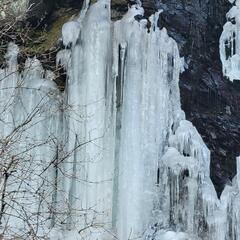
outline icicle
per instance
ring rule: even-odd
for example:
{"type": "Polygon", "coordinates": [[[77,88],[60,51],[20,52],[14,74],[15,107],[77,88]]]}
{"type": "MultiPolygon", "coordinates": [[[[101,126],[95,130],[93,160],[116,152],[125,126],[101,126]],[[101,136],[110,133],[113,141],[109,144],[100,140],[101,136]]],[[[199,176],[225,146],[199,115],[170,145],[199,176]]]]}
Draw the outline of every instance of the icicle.
{"type": "Polygon", "coordinates": [[[227,19],[228,22],[224,25],[222,34],[220,38],[219,49],[220,47],[220,55],[222,63],[223,75],[229,78],[231,81],[236,80],[240,80],[240,54],[239,39],[240,17],[240,4],[239,0],[237,0],[234,5],[226,15],[227,19]]]}
{"type": "Polygon", "coordinates": [[[203,175],[202,178],[206,177],[207,176],[208,177],[210,173],[210,153],[196,129],[189,121],[184,120],[180,122],[179,127],[175,130],[175,135],[171,136],[170,141],[170,145],[176,147],[182,154],[186,156],[190,156],[195,157],[199,165],[199,169],[201,169],[203,175]]]}
{"type": "MultiPolygon", "coordinates": [[[[68,218],[66,223],[69,230],[69,234],[74,231],[76,225],[78,226],[79,238],[86,239],[91,239],[104,238],[104,235],[109,235],[106,230],[111,228],[112,204],[113,156],[114,150],[110,148],[109,143],[113,144],[113,128],[110,121],[112,104],[109,100],[112,94],[112,85],[109,79],[111,67],[111,49],[109,52],[109,47],[111,47],[111,39],[110,6],[108,1],[99,1],[89,7],[88,11],[81,20],[79,32],[81,33],[73,36],[70,40],[65,40],[65,46],[72,41],[72,52],[64,50],[58,54],[57,60],[61,62],[67,70],[68,76],[68,86],[66,90],[67,100],[67,104],[71,107],[65,113],[68,132],[66,152],[74,152],[61,166],[62,171],[70,177],[63,179],[63,190],[66,194],[65,200],[67,204],[66,208],[70,207],[68,211],[68,218]],[[94,228],[95,225],[99,227],[94,228]]],[[[65,25],[63,32],[72,32],[71,23],[65,25]]]]}
{"type": "Polygon", "coordinates": [[[59,51],[57,54],[56,58],[56,62],[57,68],[60,64],[65,70],[70,69],[70,65],[69,65],[71,62],[71,51],[67,49],[66,49],[59,51]]]}
{"type": "Polygon", "coordinates": [[[19,52],[19,48],[13,43],[8,44],[8,49],[6,54],[5,57],[7,64],[7,68],[3,69],[0,69],[0,111],[1,119],[0,123],[1,131],[0,135],[3,138],[7,137],[8,133],[9,135],[13,129],[14,115],[13,110],[14,112],[14,105],[15,97],[17,89],[17,86],[19,83],[18,68],[17,61],[17,57],[19,52]]]}

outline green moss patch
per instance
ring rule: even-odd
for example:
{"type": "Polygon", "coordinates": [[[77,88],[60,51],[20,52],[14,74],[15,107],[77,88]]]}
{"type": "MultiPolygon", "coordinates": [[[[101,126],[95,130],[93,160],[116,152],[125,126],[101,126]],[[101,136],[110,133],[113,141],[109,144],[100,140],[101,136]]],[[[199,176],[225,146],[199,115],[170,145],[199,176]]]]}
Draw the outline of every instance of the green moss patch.
{"type": "Polygon", "coordinates": [[[56,12],[53,20],[49,20],[49,25],[43,30],[37,30],[33,32],[30,36],[31,41],[28,41],[27,44],[21,47],[21,52],[24,54],[30,55],[34,54],[36,55],[45,53],[46,51],[50,51],[54,48],[56,47],[59,37],[60,39],[62,25],[66,22],[75,14],[76,14],[76,10],[68,9],[69,10],[63,9],[61,9],[56,12]]]}

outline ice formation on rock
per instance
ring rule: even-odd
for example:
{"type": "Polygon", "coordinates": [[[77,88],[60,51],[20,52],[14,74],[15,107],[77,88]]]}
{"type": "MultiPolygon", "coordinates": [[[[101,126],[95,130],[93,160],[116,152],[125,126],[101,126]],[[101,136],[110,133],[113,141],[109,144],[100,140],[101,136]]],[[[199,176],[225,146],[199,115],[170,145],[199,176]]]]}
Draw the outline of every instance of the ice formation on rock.
{"type": "Polygon", "coordinates": [[[159,30],[158,25],[159,11],[147,20],[143,18],[144,11],[139,4],[131,6],[127,14],[120,20],[112,23],[110,19],[110,1],[101,0],[90,6],[86,3],[78,18],[63,25],[62,38],[65,48],[57,54],[57,64],[62,65],[68,75],[64,93],[59,93],[53,81],[54,74],[43,69],[39,61],[35,58],[26,60],[25,70],[19,74],[17,62],[18,47],[11,43],[6,58],[9,67],[0,70],[1,82],[0,102],[1,116],[1,162],[4,166],[1,181],[1,232],[6,239],[21,234],[22,239],[30,239],[34,236],[40,238],[56,240],[108,240],[112,239],[179,240],[201,239],[210,240],[240,240],[239,223],[239,171],[233,186],[227,186],[219,201],[209,176],[210,153],[194,126],[186,120],[181,108],[178,81],[184,64],[175,41],[169,37],[165,28],[159,30]],[[8,176],[9,167],[13,169],[8,176]]]}
{"type": "Polygon", "coordinates": [[[236,2],[235,3],[234,5],[226,15],[227,19],[227,23],[224,25],[222,34],[220,38],[220,55],[222,63],[223,72],[224,76],[228,77],[231,81],[236,80],[240,80],[240,41],[239,37],[240,21],[240,0],[235,0],[237,1],[229,1],[232,3],[236,2]]]}
{"type": "Polygon", "coordinates": [[[226,239],[240,239],[240,228],[239,230],[240,216],[239,208],[240,196],[240,157],[238,157],[237,160],[237,174],[233,180],[232,186],[226,186],[223,193],[222,192],[221,201],[222,205],[227,214],[225,215],[226,219],[225,219],[227,224],[226,224],[225,228],[226,232],[226,239]]]}
{"type": "MultiPolygon", "coordinates": [[[[6,57],[8,67],[0,70],[1,124],[1,143],[0,147],[1,153],[1,224],[6,227],[1,230],[7,239],[14,236],[23,239],[28,239],[28,230],[30,226],[36,235],[44,236],[50,225],[51,214],[49,210],[53,207],[53,203],[52,199],[56,193],[54,186],[55,178],[55,171],[53,167],[53,162],[56,157],[59,138],[58,133],[61,124],[59,111],[60,99],[56,85],[53,81],[43,78],[45,72],[37,59],[27,59],[24,72],[20,74],[18,70],[17,60],[18,50],[17,46],[11,43],[6,57]]],[[[52,75],[49,71],[45,73],[48,76],[52,75]]]]}

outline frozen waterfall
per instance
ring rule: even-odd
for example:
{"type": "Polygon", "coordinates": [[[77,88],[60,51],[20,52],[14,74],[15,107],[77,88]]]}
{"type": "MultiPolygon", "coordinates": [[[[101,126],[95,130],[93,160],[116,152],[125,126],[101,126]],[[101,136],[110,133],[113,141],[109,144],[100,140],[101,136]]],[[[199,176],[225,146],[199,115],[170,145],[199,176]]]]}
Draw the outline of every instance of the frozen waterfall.
{"type": "MultiPolygon", "coordinates": [[[[27,59],[23,72],[18,69],[17,57],[19,48],[11,42],[6,57],[7,68],[0,69],[0,103],[1,115],[0,128],[1,132],[0,151],[2,174],[0,181],[0,229],[3,239],[100,240],[120,239],[165,240],[240,240],[239,183],[240,166],[238,158],[238,173],[232,186],[227,186],[219,200],[209,176],[210,152],[195,128],[185,117],[180,105],[180,97],[178,83],[180,74],[183,69],[184,61],[179,55],[177,43],[169,37],[165,28],[159,29],[158,20],[161,11],[157,12],[148,19],[143,19],[144,9],[138,4],[131,6],[125,16],[120,20],[112,23],[110,13],[110,1],[101,0],[89,6],[87,2],[77,18],[64,24],[61,37],[66,48],[58,52],[56,62],[66,70],[67,80],[64,92],[60,92],[54,82],[54,73],[44,70],[37,58],[27,59]]],[[[224,62],[225,74],[230,78],[236,78],[231,69],[234,55],[232,52],[230,58],[224,62]]],[[[224,43],[229,38],[227,31],[222,37],[224,43]]],[[[224,58],[226,53],[222,51],[220,56],[224,58]]],[[[225,31],[233,29],[225,27],[225,31]]]]}

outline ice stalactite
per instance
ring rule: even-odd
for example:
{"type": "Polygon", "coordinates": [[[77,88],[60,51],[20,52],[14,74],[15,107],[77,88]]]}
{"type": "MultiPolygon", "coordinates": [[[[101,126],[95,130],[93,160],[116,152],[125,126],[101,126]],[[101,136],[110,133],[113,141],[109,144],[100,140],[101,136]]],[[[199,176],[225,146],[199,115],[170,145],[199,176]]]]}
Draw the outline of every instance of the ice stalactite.
{"type": "MultiPolygon", "coordinates": [[[[155,19],[158,19],[159,12],[150,18],[151,28],[148,34],[147,21],[144,19],[139,22],[134,19],[134,16],[143,14],[143,9],[137,6],[133,6],[122,20],[118,21],[114,24],[114,59],[120,59],[117,54],[120,47],[120,55],[125,50],[124,67],[124,72],[117,68],[114,73],[123,72],[121,88],[122,95],[121,110],[121,126],[119,146],[115,147],[119,148],[118,171],[118,186],[117,191],[118,197],[117,230],[120,239],[126,239],[129,237],[142,237],[149,225],[153,220],[152,212],[156,195],[157,172],[159,167],[159,160],[162,156],[167,139],[172,126],[177,124],[178,118],[183,118],[179,103],[179,91],[176,87],[182,62],[175,41],[167,36],[166,29],[161,30],[157,27],[155,19]]],[[[122,63],[120,65],[114,64],[121,67],[122,63]]]]}
{"type": "MultiPolygon", "coordinates": [[[[73,230],[75,225],[78,231],[82,228],[87,229],[80,234],[85,239],[91,238],[95,239],[93,235],[100,236],[105,228],[111,229],[112,205],[113,174],[114,148],[114,140],[113,136],[114,128],[113,84],[111,80],[112,57],[111,50],[111,37],[110,4],[108,1],[100,1],[90,7],[83,18],[65,24],[63,30],[63,39],[65,46],[71,45],[72,49],[70,61],[67,67],[68,76],[68,80],[66,92],[67,104],[71,107],[65,112],[68,135],[68,143],[66,149],[67,152],[72,151],[74,152],[62,166],[64,173],[70,175],[69,179],[66,178],[63,183],[66,194],[66,198],[70,205],[69,216],[66,223],[67,229],[73,230]],[[78,31],[74,30],[78,25],[78,31]]],[[[61,63],[69,58],[61,51],[58,56],[61,63]]]]}
{"type": "MultiPolygon", "coordinates": [[[[135,20],[135,16],[143,16],[144,10],[138,5],[132,6],[122,20],[116,22],[112,25],[110,21],[109,10],[109,2],[100,1],[91,6],[85,16],[79,21],[67,23],[63,29],[63,40],[66,47],[71,46],[71,54],[68,49],[60,51],[57,58],[67,69],[68,80],[66,93],[70,109],[67,113],[68,139],[68,151],[79,145],[84,144],[75,150],[69,161],[63,164],[64,172],[74,176],[64,183],[68,201],[72,201],[70,213],[71,223],[66,223],[71,231],[75,226],[97,230],[97,225],[103,231],[115,232],[120,239],[135,238],[143,238],[147,229],[155,221],[152,213],[157,192],[156,184],[158,180],[159,162],[171,131],[176,128],[180,119],[184,119],[184,115],[180,108],[180,101],[178,83],[179,73],[182,68],[182,60],[179,56],[177,45],[173,39],[169,38],[165,29],[160,30],[157,26],[157,22],[160,12],[150,17],[151,29],[147,29],[147,19],[139,21],[135,20]],[[83,222],[81,211],[87,216],[83,222]],[[79,177],[82,183],[73,179],[79,177]],[[93,209],[95,214],[91,213],[93,209]]],[[[92,232],[88,238],[94,239],[92,232]]]]}
{"type": "Polygon", "coordinates": [[[12,131],[13,127],[13,125],[14,107],[13,107],[16,94],[16,88],[19,80],[18,75],[18,68],[17,57],[19,50],[17,46],[12,43],[10,43],[8,47],[8,50],[6,55],[5,58],[8,66],[4,69],[0,69],[0,79],[1,77],[0,86],[1,90],[0,95],[0,103],[1,119],[0,123],[1,129],[1,137],[6,137],[12,131]]]}
{"type": "Polygon", "coordinates": [[[226,15],[227,19],[227,23],[224,25],[222,34],[220,38],[220,55],[222,63],[222,67],[224,76],[228,77],[231,81],[236,80],[240,80],[240,37],[239,33],[240,27],[240,0],[235,0],[237,1],[232,1],[230,2],[235,4],[234,5],[226,15]]]}

